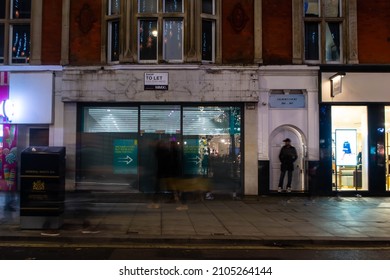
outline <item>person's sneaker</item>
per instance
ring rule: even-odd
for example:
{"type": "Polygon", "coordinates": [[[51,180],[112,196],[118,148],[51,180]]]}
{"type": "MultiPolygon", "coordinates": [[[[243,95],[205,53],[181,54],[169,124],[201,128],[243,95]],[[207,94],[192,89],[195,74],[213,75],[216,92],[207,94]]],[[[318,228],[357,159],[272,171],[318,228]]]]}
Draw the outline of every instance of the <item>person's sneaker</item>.
{"type": "Polygon", "coordinates": [[[212,193],[211,192],[207,192],[209,193],[206,193],[205,198],[207,200],[214,200],[214,197],[212,193]]]}
{"type": "Polygon", "coordinates": [[[282,188],[279,187],[278,190],[279,193],[282,192],[282,188]]]}
{"type": "Polygon", "coordinates": [[[181,205],[177,207],[176,210],[180,211],[187,210],[188,210],[188,206],[186,205],[181,205]]]}
{"type": "Polygon", "coordinates": [[[287,191],[289,194],[291,192],[291,188],[287,188],[286,192],[287,191]]]}
{"type": "Polygon", "coordinates": [[[42,232],[41,231],[41,235],[44,236],[59,236],[60,234],[61,233],[57,230],[46,230],[42,232]]]}
{"type": "Polygon", "coordinates": [[[100,233],[100,231],[91,229],[83,229],[81,232],[84,234],[95,234],[100,233]]]}

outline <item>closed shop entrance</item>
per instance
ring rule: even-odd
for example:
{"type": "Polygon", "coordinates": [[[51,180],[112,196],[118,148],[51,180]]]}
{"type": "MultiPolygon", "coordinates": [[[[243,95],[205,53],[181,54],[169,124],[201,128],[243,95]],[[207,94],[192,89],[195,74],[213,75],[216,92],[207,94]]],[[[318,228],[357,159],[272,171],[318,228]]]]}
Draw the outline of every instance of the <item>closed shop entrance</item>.
{"type": "Polygon", "coordinates": [[[179,176],[185,178],[203,177],[209,178],[212,183],[212,192],[235,193],[241,192],[242,165],[241,128],[241,106],[219,105],[196,106],[170,105],[105,106],[92,104],[90,105],[79,105],[79,126],[76,175],[78,188],[121,190],[146,193],[153,192],[158,169],[158,159],[156,155],[156,150],[159,145],[174,147],[177,152],[175,156],[180,165],[175,172],[180,172],[179,176]]]}

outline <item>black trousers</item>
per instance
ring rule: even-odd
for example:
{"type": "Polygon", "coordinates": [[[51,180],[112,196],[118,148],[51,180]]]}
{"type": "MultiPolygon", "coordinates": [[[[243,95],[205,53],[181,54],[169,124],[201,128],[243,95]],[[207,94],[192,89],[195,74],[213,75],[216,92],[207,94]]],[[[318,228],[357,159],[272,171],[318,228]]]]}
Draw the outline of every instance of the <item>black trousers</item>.
{"type": "Polygon", "coordinates": [[[283,188],[284,178],[287,171],[287,183],[286,188],[291,188],[292,178],[292,174],[293,170],[281,170],[279,181],[278,188],[283,188]]]}

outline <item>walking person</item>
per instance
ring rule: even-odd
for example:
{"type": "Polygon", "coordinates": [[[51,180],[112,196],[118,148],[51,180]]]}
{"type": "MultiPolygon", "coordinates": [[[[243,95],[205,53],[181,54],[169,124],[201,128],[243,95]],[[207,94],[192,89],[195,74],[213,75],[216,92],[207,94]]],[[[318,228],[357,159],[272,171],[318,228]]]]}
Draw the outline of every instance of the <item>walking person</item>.
{"type": "Polygon", "coordinates": [[[296,149],[291,145],[291,141],[288,137],[282,141],[286,144],[281,148],[279,155],[279,159],[281,163],[281,170],[279,182],[278,187],[278,192],[281,192],[283,189],[284,178],[287,171],[287,181],[286,190],[287,192],[291,192],[292,173],[294,169],[294,163],[298,157],[296,149]]]}

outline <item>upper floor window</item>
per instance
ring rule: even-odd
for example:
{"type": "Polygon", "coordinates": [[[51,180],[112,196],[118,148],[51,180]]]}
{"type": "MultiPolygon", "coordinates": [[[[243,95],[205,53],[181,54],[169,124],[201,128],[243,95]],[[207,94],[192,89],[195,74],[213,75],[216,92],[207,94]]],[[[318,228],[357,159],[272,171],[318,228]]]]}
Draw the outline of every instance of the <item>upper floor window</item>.
{"type": "Polygon", "coordinates": [[[310,63],[341,63],[343,60],[343,33],[344,17],[343,0],[303,0],[304,30],[304,61],[310,63]]]}
{"type": "Polygon", "coordinates": [[[158,6],[160,1],[156,0],[138,0],[138,53],[139,61],[152,62],[158,61],[159,54],[162,54],[162,60],[169,62],[179,62],[183,61],[183,45],[184,10],[184,5],[183,1],[177,0],[162,0],[162,7],[158,6]]]}
{"type": "Polygon", "coordinates": [[[202,57],[202,61],[211,62],[215,62],[215,41],[216,41],[215,37],[216,19],[217,21],[215,10],[215,0],[202,0],[202,30],[201,47],[202,57]]]}
{"type": "Polygon", "coordinates": [[[200,1],[186,0],[103,0],[106,6],[105,19],[105,38],[102,43],[106,46],[102,50],[102,58],[110,63],[123,62],[157,63],[162,62],[174,63],[191,62],[214,62],[216,55],[216,41],[218,14],[216,7],[221,0],[204,0],[200,1]]]}
{"type": "Polygon", "coordinates": [[[120,0],[109,0],[108,2],[106,18],[107,20],[107,48],[108,46],[107,54],[107,58],[109,62],[114,62],[119,61],[119,57],[120,51],[119,47],[120,41],[120,22],[121,8],[120,10],[121,5],[120,0]]]}
{"type": "Polygon", "coordinates": [[[4,0],[0,2],[0,63],[5,64],[26,64],[30,62],[30,50],[31,8],[31,0],[4,0]]]}

